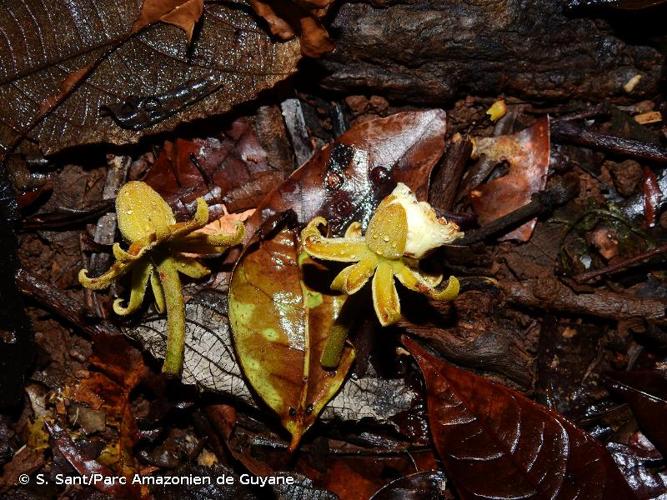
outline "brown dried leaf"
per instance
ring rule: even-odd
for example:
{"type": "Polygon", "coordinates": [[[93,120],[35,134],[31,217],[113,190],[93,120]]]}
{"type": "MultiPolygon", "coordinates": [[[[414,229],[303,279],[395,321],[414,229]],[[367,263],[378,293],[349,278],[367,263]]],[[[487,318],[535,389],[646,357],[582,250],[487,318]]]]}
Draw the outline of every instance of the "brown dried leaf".
{"type": "Polygon", "coordinates": [[[462,498],[540,498],[633,499],[634,495],[605,448],[598,442],[557,413],[539,405],[513,390],[467,371],[462,370],[432,355],[410,338],[404,338],[404,343],[418,362],[426,382],[429,422],[433,438],[448,475],[462,498]]]}
{"type": "Polygon", "coordinates": [[[250,0],[250,4],[257,14],[266,20],[272,34],[283,40],[289,40],[298,35],[300,39],[302,53],[309,57],[319,57],[334,50],[335,46],[321,22],[333,0],[322,0],[313,2],[305,1],[271,0],[250,0]]]}
{"type": "Polygon", "coordinates": [[[268,152],[264,148],[253,124],[246,117],[235,120],[219,137],[202,139],[198,138],[188,140],[180,138],[172,142],[166,141],[156,161],[142,180],[167,199],[174,197],[193,199],[197,196],[205,196],[209,202],[207,194],[213,189],[219,189],[219,202],[224,203],[229,211],[234,212],[256,207],[266,194],[283,181],[288,174],[277,165],[273,165],[268,152]]]}
{"type": "Polygon", "coordinates": [[[299,58],[298,42],[274,43],[243,8],[220,4],[207,5],[202,16],[199,36],[190,45],[179,29],[163,23],[154,24],[135,34],[131,31],[140,12],[136,0],[75,0],[55,9],[38,0],[27,0],[21,3],[11,2],[0,7],[0,30],[5,34],[4,47],[0,52],[0,97],[5,104],[0,112],[0,153],[5,154],[10,147],[24,136],[40,145],[47,154],[72,145],[107,141],[117,144],[136,141],[145,134],[169,130],[181,122],[225,112],[234,105],[253,98],[261,91],[292,73],[299,58]],[[103,113],[106,108],[113,110],[114,118],[103,113]]]}
{"type": "MultiPolygon", "coordinates": [[[[478,155],[485,155],[487,161],[498,163],[506,160],[509,164],[509,174],[477,187],[470,194],[473,207],[482,224],[487,224],[529,203],[533,194],[543,189],[546,185],[550,154],[549,120],[545,116],[529,128],[513,135],[478,139],[476,146],[478,155]]],[[[536,221],[533,220],[505,235],[502,239],[515,239],[526,242],[532,234],[536,221]]]]}
{"type": "Polygon", "coordinates": [[[137,32],[147,26],[156,22],[161,21],[179,27],[186,33],[188,40],[191,40],[195,24],[199,21],[204,9],[204,0],[144,0],[142,5],[140,14],[132,28],[132,32],[137,32]]]}

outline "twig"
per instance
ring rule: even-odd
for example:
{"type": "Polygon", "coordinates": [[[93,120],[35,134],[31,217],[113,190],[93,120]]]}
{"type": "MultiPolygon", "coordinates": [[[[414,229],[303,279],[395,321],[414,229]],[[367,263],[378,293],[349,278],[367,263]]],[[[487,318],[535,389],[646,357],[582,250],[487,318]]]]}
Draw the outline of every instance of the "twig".
{"type": "Polygon", "coordinates": [[[457,135],[452,140],[448,147],[443,163],[435,174],[431,184],[429,200],[434,207],[444,210],[450,210],[454,204],[460,183],[466,163],[470,157],[472,150],[472,144],[470,140],[457,135]]]}
{"type": "Polygon", "coordinates": [[[654,257],[667,252],[667,244],[655,248],[636,256],[606,267],[601,269],[578,274],[573,278],[576,282],[581,283],[587,282],[608,274],[614,274],[644,263],[654,257]]]}
{"type": "Polygon", "coordinates": [[[641,318],[657,321],[666,319],[667,300],[652,298],[636,297],[602,290],[587,294],[578,294],[554,278],[534,278],[523,282],[509,281],[500,281],[500,287],[504,292],[508,301],[522,305],[550,311],[558,311],[572,314],[592,316],[614,320],[636,318],[641,318]]]}
{"type": "Polygon", "coordinates": [[[556,207],[564,204],[577,196],[579,191],[578,178],[572,174],[567,174],[550,189],[534,194],[530,203],[506,215],[495,220],[479,229],[468,232],[462,239],[457,241],[456,245],[468,245],[490,239],[506,233],[512,229],[536,217],[552,210],[556,207]]]}
{"type": "Polygon", "coordinates": [[[120,331],[110,323],[105,321],[93,322],[84,313],[85,309],[82,303],[69,297],[65,293],[33,275],[24,269],[20,269],[16,274],[16,282],[20,292],[44,306],[54,313],[92,336],[105,335],[121,335],[120,331]]]}
{"type": "Polygon", "coordinates": [[[646,160],[658,163],[667,163],[667,148],[657,145],[629,139],[598,133],[576,125],[567,121],[556,121],[552,123],[551,132],[554,141],[569,143],[601,150],[624,156],[646,160]]]}

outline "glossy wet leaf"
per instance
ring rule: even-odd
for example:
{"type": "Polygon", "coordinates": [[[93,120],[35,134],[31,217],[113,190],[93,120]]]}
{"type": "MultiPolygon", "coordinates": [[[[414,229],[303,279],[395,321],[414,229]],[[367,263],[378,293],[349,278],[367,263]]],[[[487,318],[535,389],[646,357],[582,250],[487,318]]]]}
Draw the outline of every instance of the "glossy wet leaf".
{"type": "Polygon", "coordinates": [[[413,340],[405,338],[404,343],[419,364],[426,383],[428,413],[432,436],[447,473],[462,498],[540,498],[633,499],[634,495],[605,448],[598,442],[560,415],[530,400],[518,392],[467,371],[458,368],[431,354],[413,340]]]}
{"type": "Polygon", "coordinates": [[[667,378],[658,370],[638,370],[629,372],[615,372],[607,375],[607,385],[612,391],[630,405],[641,429],[661,453],[667,457],[667,430],[665,423],[667,416],[667,378]]]}
{"type": "MultiPolygon", "coordinates": [[[[509,172],[505,175],[478,186],[470,193],[473,207],[483,225],[501,217],[529,203],[533,194],[546,186],[550,155],[549,119],[545,117],[540,119],[532,126],[516,134],[511,135],[478,139],[476,147],[478,154],[486,156],[485,161],[496,163],[504,161],[509,162],[509,172]]],[[[501,239],[513,239],[527,241],[532,234],[536,220],[528,222],[507,234],[501,239]]]]}
{"type": "Polygon", "coordinates": [[[0,112],[0,153],[4,153],[26,130],[28,139],[37,142],[44,152],[51,153],[67,146],[105,141],[117,144],[136,141],[143,135],[172,129],[181,122],[224,112],[234,105],[252,98],[259,92],[292,73],[300,56],[298,41],[277,43],[259,26],[247,8],[217,3],[206,4],[199,29],[191,44],[181,29],[160,21],[133,35],[133,27],[139,16],[141,3],[134,0],[72,0],[57,8],[38,0],[5,3],[0,8],[0,31],[4,33],[4,47],[0,52],[0,96],[5,104],[0,112]],[[42,120],[30,130],[36,119],[43,116],[42,120]]]}
{"type": "MultiPolygon", "coordinates": [[[[304,280],[305,270],[317,268],[311,264],[301,265],[298,227],[285,227],[274,236],[258,236],[242,256],[234,271],[230,291],[230,319],[240,363],[253,389],[280,417],[283,424],[291,433],[295,445],[342,383],[351,365],[353,352],[347,348],[337,369],[329,372],[320,366],[319,357],[325,339],[342,306],[343,296],[334,296],[328,288],[329,279],[304,280]]],[[[396,182],[404,182],[423,199],[427,192],[430,171],[442,154],[444,146],[445,114],[440,110],[402,113],[356,126],[318,153],[264,200],[246,226],[249,232],[288,209],[296,213],[297,225],[303,225],[318,214],[330,221],[332,234],[341,234],[354,220],[366,225],[380,200],[394,188],[396,182]]]]}

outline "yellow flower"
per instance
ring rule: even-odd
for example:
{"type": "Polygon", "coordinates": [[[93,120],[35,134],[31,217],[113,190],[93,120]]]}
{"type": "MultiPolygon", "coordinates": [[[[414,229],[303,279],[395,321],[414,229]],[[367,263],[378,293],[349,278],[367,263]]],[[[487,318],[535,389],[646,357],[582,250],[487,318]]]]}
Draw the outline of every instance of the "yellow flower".
{"type": "Polygon", "coordinates": [[[206,254],[217,254],[240,242],[244,234],[244,226],[239,221],[233,234],[208,234],[200,230],[208,223],[208,207],[203,198],[198,198],[195,216],[188,222],[177,223],[170,207],[160,195],[144,182],[134,181],[125,184],[120,190],[116,199],[116,210],[119,229],[123,237],[130,245],[127,251],[122,249],[119,243],[114,244],[113,251],[116,261],[107,272],[97,278],[89,278],[87,270],[82,269],[79,274],[79,282],[86,288],[97,290],[109,287],[114,280],[131,271],[131,289],[129,301],[123,306],[123,299],[116,299],[113,304],[113,311],[119,315],[127,315],[136,311],[142,304],[147,286],[150,281],[156,308],[160,312],[167,311],[167,349],[162,372],[176,375],[180,373],[183,363],[185,332],[185,310],[179,273],[194,278],[202,278],[210,273],[209,269],[187,253],[206,254]]]}
{"type": "Polygon", "coordinates": [[[324,217],[316,217],[303,229],[301,236],[304,250],[314,258],[338,262],[355,263],[341,270],[331,284],[331,288],[349,294],[357,293],[373,276],[372,285],[373,304],[378,319],[384,327],[400,319],[400,302],[394,282],[394,276],[408,289],[422,293],[436,300],[452,300],[458,295],[459,283],[455,277],[450,277],[445,288],[437,289],[443,277],[425,274],[418,268],[418,261],[435,248],[452,242],[463,235],[456,224],[438,218],[430,204],[418,201],[406,185],[399,183],[392,193],[381,202],[369,223],[366,234],[362,236],[361,225],[355,222],[349,226],[343,238],[325,238],[319,228],[328,224],[324,217]]]}

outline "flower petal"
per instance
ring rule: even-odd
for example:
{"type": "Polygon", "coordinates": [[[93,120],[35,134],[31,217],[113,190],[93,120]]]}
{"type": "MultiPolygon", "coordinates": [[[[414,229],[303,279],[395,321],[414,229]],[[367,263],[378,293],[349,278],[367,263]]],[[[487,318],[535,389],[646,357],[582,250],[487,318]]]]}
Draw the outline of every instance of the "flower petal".
{"type": "Polygon", "coordinates": [[[180,252],[194,255],[209,255],[222,253],[232,246],[239,244],[242,240],[245,233],[245,228],[242,222],[238,222],[235,226],[235,231],[231,233],[217,233],[211,234],[198,231],[193,232],[178,241],[175,242],[171,245],[180,252]]]}
{"type": "Polygon", "coordinates": [[[334,279],[330,285],[333,290],[341,291],[349,295],[354,294],[362,288],[374,273],[377,265],[377,259],[374,255],[370,254],[357,263],[349,266],[342,270],[334,279]]]}
{"type": "Polygon", "coordinates": [[[197,205],[195,216],[190,221],[177,223],[170,225],[167,229],[167,233],[158,233],[158,239],[161,240],[166,239],[170,241],[176,240],[191,233],[196,230],[201,228],[208,224],[209,212],[208,206],[206,202],[203,198],[199,197],[196,201],[197,205]]]}
{"type": "Polygon", "coordinates": [[[196,279],[204,277],[210,274],[210,270],[205,266],[192,258],[177,256],[171,257],[178,272],[185,275],[196,279]]]}
{"type": "Polygon", "coordinates": [[[378,254],[389,259],[397,259],[402,256],[405,248],[408,231],[407,220],[405,209],[399,204],[393,204],[387,201],[392,197],[388,197],[381,203],[370,221],[366,233],[366,242],[369,249],[378,254]]]}
{"type": "Polygon", "coordinates": [[[79,272],[78,277],[80,284],[86,288],[94,290],[101,290],[109,287],[115,279],[127,273],[136,261],[128,261],[124,262],[115,262],[107,272],[97,277],[93,278],[88,277],[88,270],[82,268],[79,272]]]}
{"type": "Polygon", "coordinates": [[[370,253],[363,238],[327,238],[322,235],[318,226],[327,226],[327,221],[322,217],[316,217],[302,230],[301,235],[302,244],[307,253],[313,257],[324,260],[340,262],[358,262],[370,253]]]}
{"type": "Polygon", "coordinates": [[[123,185],[116,198],[116,210],[120,232],[126,240],[133,243],[154,233],[160,235],[168,231],[168,227],[176,222],[171,208],[159,194],[144,182],[132,181],[123,185]]]}
{"type": "Polygon", "coordinates": [[[397,278],[406,288],[423,294],[435,300],[453,300],[458,296],[460,285],[458,279],[452,276],[449,279],[447,285],[444,289],[437,289],[431,276],[426,276],[398,261],[394,266],[394,271],[397,278]]]}
{"type": "Polygon", "coordinates": [[[144,260],[133,267],[131,281],[131,287],[130,298],[126,307],[121,306],[124,300],[120,298],[115,300],[113,304],[113,309],[115,313],[122,316],[130,314],[136,311],[140,307],[143,302],[147,285],[150,277],[153,271],[153,266],[148,260],[144,260]]]}
{"type": "Polygon", "coordinates": [[[400,317],[400,304],[398,294],[394,283],[393,274],[393,270],[390,264],[385,261],[381,261],[378,265],[372,283],[372,289],[373,303],[376,314],[382,326],[387,326],[397,321],[400,317]]]}

